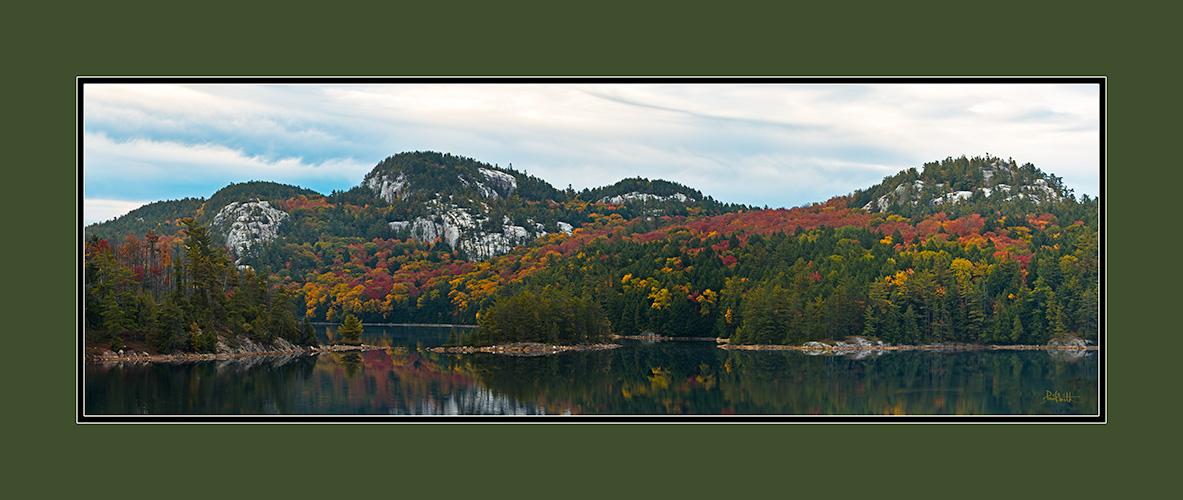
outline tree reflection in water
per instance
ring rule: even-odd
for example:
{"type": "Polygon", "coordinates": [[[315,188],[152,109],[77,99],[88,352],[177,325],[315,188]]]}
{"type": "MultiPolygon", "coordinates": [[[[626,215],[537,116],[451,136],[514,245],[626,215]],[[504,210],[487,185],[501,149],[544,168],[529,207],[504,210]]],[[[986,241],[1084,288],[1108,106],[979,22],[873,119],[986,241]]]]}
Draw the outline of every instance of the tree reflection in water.
{"type": "Polygon", "coordinates": [[[713,342],[657,342],[623,341],[620,349],[519,358],[489,354],[449,355],[430,353],[419,341],[395,341],[406,346],[376,351],[223,362],[86,365],[85,403],[88,414],[499,414],[811,415],[1096,414],[1098,367],[1096,352],[1024,351],[894,351],[843,356],[812,356],[796,351],[729,351],[716,348],[713,342]]]}

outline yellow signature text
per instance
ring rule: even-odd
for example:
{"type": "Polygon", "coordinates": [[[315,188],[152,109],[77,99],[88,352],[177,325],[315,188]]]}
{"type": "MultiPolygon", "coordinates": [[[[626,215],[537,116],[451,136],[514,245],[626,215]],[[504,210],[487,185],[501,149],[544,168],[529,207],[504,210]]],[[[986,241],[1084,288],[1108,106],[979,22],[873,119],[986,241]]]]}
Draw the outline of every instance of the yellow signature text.
{"type": "Polygon", "coordinates": [[[1058,391],[1053,392],[1049,390],[1050,391],[1045,391],[1045,395],[1043,399],[1043,403],[1051,402],[1062,403],[1068,403],[1070,404],[1079,400],[1080,396],[1073,396],[1070,392],[1062,393],[1058,391]]]}

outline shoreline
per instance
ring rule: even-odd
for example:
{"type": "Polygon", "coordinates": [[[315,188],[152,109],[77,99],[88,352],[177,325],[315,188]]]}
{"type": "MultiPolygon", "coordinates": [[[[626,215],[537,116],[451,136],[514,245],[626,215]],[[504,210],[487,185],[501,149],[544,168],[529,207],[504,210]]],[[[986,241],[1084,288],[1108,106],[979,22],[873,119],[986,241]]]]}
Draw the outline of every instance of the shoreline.
{"type": "Polygon", "coordinates": [[[319,354],[335,352],[362,351],[393,349],[388,347],[360,344],[362,345],[334,345],[294,349],[245,352],[202,353],[166,354],[149,354],[145,352],[137,353],[114,353],[97,355],[85,355],[83,359],[87,363],[140,362],[206,361],[211,360],[223,360],[248,357],[277,356],[308,354],[319,354]]]}
{"type": "Polygon", "coordinates": [[[898,350],[1073,350],[1099,350],[1099,346],[1065,346],[1011,345],[931,345],[871,346],[850,345],[838,346],[800,346],[778,345],[743,345],[721,344],[717,348],[731,350],[788,350],[811,351],[875,351],[898,350]]]}
{"type": "Polygon", "coordinates": [[[676,337],[652,335],[617,335],[613,334],[612,339],[624,339],[648,341],[667,341],[671,340],[692,341],[718,341],[719,339],[712,337],[676,337]]]}
{"type": "Polygon", "coordinates": [[[534,356],[554,354],[573,351],[590,351],[614,349],[620,347],[620,344],[595,344],[566,346],[529,343],[525,344],[514,344],[479,347],[464,346],[452,347],[435,347],[427,350],[434,353],[451,354],[487,353],[498,354],[534,356]]]}
{"type": "MultiPolygon", "coordinates": [[[[479,325],[453,324],[431,324],[409,323],[362,323],[362,327],[371,326],[380,326],[384,327],[388,326],[401,327],[428,327],[451,328],[479,328],[479,325]]],[[[310,322],[311,325],[318,326],[337,326],[341,323],[327,322],[310,322]]]]}

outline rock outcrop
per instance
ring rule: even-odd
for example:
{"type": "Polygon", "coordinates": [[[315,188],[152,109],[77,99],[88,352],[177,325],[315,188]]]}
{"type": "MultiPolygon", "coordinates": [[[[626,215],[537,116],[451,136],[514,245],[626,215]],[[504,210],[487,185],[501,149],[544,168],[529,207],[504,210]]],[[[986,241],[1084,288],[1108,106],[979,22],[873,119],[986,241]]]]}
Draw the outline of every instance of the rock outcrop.
{"type": "Polygon", "coordinates": [[[218,336],[215,353],[153,354],[128,350],[120,350],[116,352],[105,350],[98,354],[87,354],[84,359],[89,362],[110,362],[114,363],[129,362],[137,363],[148,362],[169,362],[215,360],[240,360],[244,358],[270,358],[273,362],[275,357],[285,357],[284,363],[298,356],[331,352],[400,349],[362,344],[358,345],[332,345],[302,346],[294,344],[280,337],[269,344],[260,343],[240,334],[233,338],[218,336]]]}
{"type": "Polygon", "coordinates": [[[235,264],[240,263],[253,246],[261,242],[268,242],[277,238],[280,224],[289,217],[287,213],[272,207],[268,201],[233,202],[222,208],[214,217],[212,225],[219,230],[226,239],[226,243],[236,257],[235,264]]]}
{"type": "MultiPolygon", "coordinates": [[[[434,201],[429,202],[429,217],[420,217],[407,221],[394,221],[389,223],[392,230],[421,241],[429,242],[440,239],[454,249],[461,251],[472,260],[482,260],[509,252],[516,246],[528,243],[537,238],[548,234],[543,225],[530,219],[526,220],[526,226],[515,225],[508,217],[503,217],[499,225],[490,230],[480,229],[490,227],[489,219],[479,212],[475,214],[469,209],[452,205],[445,205],[434,201]]],[[[572,225],[559,221],[558,226],[561,231],[569,234],[572,229],[572,225]]]]}
{"type": "Polygon", "coordinates": [[[401,197],[408,187],[408,182],[405,174],[391,175],[385,173],[373,175],[362,182],[378,197],[388,202],[391,202],[401,197]]]}
{"type": "Polygon", "coordinates": [[[517,182],[514,176],[501,171],[483,168],[478,168],[479,171],[495,189],[491,189],[480,182],[476,182],[477,186],[485,196],[494,198],[498,197],[498,192],[505,193],[505,197],[512,196],[513,192],[517,189],[517,182]]]}
{"type": "MultiPolygon", "coordinates": [[[[519,178],[512,173],[476,164],[467,159],[426,153],[421,155],[411,154],[389,158],[368,174],[363,183],[375,196],[389,202],[414,196],[424,200],[424,214],[409,220],[388,221],[389,227],[400,237],[427,242],[441,241],[473,260],[482,260],[508,252],[518,245],[526,244],[548,233],[544,226],[531,219],[516,224],[507,216],[494,215],[502,202],[519,190],[519,178]]],[[[570,234],[572,225],[559,221],[551,229],[570,234]]]]}
{"type": "Polygon", "coordinates": [[[684,203],[693,202],[697,200],[682,193],[675,193],[668,196],[664,196],[653,194],[634,191],[625,194],[609,197],[604,197],[597,201],[604,203],[620,204],[637,201],[641,202],[673,200],[684,203]]]}
{"type": "Polygon", "coordinates": [[[1049,347],[1056,347],[1075,348],[1082,349],[1087,347],[1090,342],[1079,338],[1070,336],[1065,338],[1055,339],[1050,340],[1048,344],[1049,347]]]}
{"type": "Polygon", "coordinates": [[[1051,187],[1045,179],[1035,179],[1029,184],[1014,186],[997,182],[996,178],[1008,177],[999,174],[1012,174],[1017,168],[1015,164],[1002,160],[997,160],[982,167],[983,185],[971,191],[955,190],[943,183],[938,183],[930,187],[922,180],[917,179],[909,183],[900,183],[889,193],[872,200],[861,208],[869,212],[886,212],[891,205],[896,204],[903,205],[907,204],[918,205],[923,203],[930,207],[965,202],[980,192],[984,197],[1007,196],[1001,201],[1008,201],[1014,199],[1029,199],[1038,203],[1062,199],[1061,194],[1051,187]]]}

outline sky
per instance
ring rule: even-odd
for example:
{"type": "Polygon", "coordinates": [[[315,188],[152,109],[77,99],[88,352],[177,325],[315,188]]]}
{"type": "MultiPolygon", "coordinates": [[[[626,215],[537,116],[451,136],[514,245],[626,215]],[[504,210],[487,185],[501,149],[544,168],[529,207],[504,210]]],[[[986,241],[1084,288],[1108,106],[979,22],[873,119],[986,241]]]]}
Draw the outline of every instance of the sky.
{"type": "Polygon", "coordinates": [[[1099,84],[979,83],[801,84],[772,83],[740,84],[723,79],[715,83],[678,84],[640,83],[374,83],[248,85],[242,84],[85,83],[83,91],[83,223],[106,221],[152,201],[209,196],[230,183],[263,180],[296,185],[324,193],[352,188],[384,158],[406,151],[439,151],[528,172],[560,188],[597,187],[635,176],[679,182],[721,201],[776,208],[800,206],[870,187],[901,170],[950,157],[991,155],[1028,163],[1062,178],[1077,196],[1101,194],[1099,84]]]}

